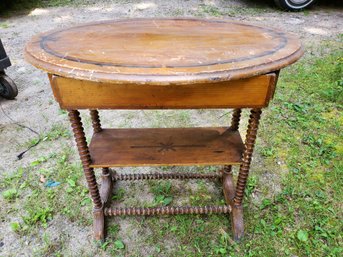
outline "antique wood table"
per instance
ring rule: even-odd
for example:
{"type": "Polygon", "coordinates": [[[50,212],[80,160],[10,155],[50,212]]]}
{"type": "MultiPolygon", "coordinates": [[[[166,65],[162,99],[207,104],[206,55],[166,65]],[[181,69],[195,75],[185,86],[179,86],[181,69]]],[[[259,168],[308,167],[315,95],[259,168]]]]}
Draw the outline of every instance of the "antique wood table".
{"type": "Polygon", "coordinates": [[[35,36],[27,45],[25,51],[26,59],[35,66],[47,72],[54,95],[61,108],[68,110],[73,131],[94,207],[94,231],[96,239],[104,239],[104,216],[131,215],[201,214],[214,213],[230,213],[234,239],[240,239],[243,235],[243,217],[242,202],[254,146],[262,108],[266,107],[273,96],[280,69],[296,61],[303,53],[301,45],[295,36],[272,29],[226,20],[182,19],[128,19],[85,24],[70,28],[55,30],[35,36]],[[224,198],[227,204],[223,206],[134,208],[114,208],[109,205],[114,182],[120,180],[165,179],[217,179],[222,180],[224,198]],[[194,128],[137,128],[125,129],[101,128],[98,109],[199,109],[202,108],[234,108],[231,126],[194,128]],[[118,174],[109,167],[140,166],[155,166],[158,165],[219,165],[223,167],[219,173],[205,173],[118,174]],[[78,109],[89,109],[94,132],[88,147],[78,109]],[[252,109],[244,144],[238,131],[242,107],[252,109]],[[99,190],[94,172],[94,168],[102,168],[102,182],[99,190]],[[239,173],[235,186],[232,175],[232,165],[239,165],[239,173]]]}

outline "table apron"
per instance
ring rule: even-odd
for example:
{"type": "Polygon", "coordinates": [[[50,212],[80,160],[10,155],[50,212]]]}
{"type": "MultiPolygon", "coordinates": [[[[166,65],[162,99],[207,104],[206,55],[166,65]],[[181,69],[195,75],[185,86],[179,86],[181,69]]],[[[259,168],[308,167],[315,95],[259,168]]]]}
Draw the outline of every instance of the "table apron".
{"type": "Polygon", "coordinates": [[[91,81],[72,79],[53,75],[49,75],[54,95],[59,104],[62,109],[192,109],[215,108],[261,108],[267,106],[274,93],[277,75],[274,73],[267,74],[246,79],[228,81],[202,84],[176,85],[151,85],[103,83],[91,81]]]}

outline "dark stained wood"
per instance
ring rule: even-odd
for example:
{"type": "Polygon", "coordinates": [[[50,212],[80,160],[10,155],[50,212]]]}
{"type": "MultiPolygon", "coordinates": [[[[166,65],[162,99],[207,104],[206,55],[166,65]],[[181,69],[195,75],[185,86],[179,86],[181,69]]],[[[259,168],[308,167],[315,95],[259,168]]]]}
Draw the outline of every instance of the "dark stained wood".
{"type": "Polygon", "coordinates": [[[223,170],[223,192],[225,200],[227,205],[231,207],[230,217],[231,219],[231,226],[233,234],[234,240],[238,241],[239,240],[243,237],[244,233],[243,211],[243,206],[241,205],[234,205],[235,189],[235,188],[232,171],[232,166],[225,166],[223,170]]]}
{"type": "Polygon", "coordinates": [[[108,208],[104,208],[104,216],[113,216],[130,215],[139,216],[162,215],[169,215],[192,214],[208,214],[223,213],[227,213],[231,212],[231,206],[222,205],[220,206],[179,206],[173,207],[175,206],[152,207],[148,208],[140,207],[130,207],[108,208]]]}
{"type": "Polygon", "coordinates": [[[222,178],[222,174],[218,172],[205,173],[187,172],[179,172],[167,173],[165,172],[159,173],[153,172],[155,173],[130,173],[118,174],[114,174],[112,178],[113,181],[124,181],[145,180],[157,180],[178,179],[182,180],[195,179],[217,179],[222,178]]]}
{"type": "Polygon", "coordinates": [[[231,208],[231,215],[230,213],[231,219],[231,224],[233,235],[234,240],[237,241],[241,240],[243,238],[244,234],[244,229],[243,210],[243,206],[241,205],[233,205],[231,208]]]}
{"type": "Polygon", "coordinates": [[[261,109],[252,109],[249,120],[248,125],[245,142],[245,147],[239,172],[235,191],[234,204],[236,206],[241,206],[243,200],[245,187],[246,185],[249,173],[251,161],[257,135],[258,128],[261,115],[262,111],[261,109]]]}
{"type": "Polygon", "coordinates": [[[92,160],[91,167],[140,166],[193,165],[209,165],[214,164],[219,165],[240,164],[242,154],[244,147],[241,138],[238,132],[229,130],[228,128],[221,127],[219,128],[181,128],[125,129],[103,129],[101,132],[94,134],[89,147],[92,160]]]}
{"type": "Polygon", "coordinates": [[[102,204],[97,184],[96,179],[94,172],[94,169],[89,166],[91,160],[82,123],[79,111],[75,110],[69,110],[69,117],[71,124],[74,136],[83,168],[86,179],[92,200],[95,208],[97,209],[101,209],[103,205],[102,204]]]}
{"type": "Polygon", "coordinates": [[[241,115],[242,110],[240,109],[234,109],[233,111],[230,127],[231,129],[236,131],[237,129],[238,131],[240,121],[241,115]]]}
{"type": "Polygon", "coordinates": [[[54,30],[36,36],[26,45],[25,52],[26,59],[35,66],[49,73],[76,79],[100,82],[119,83],[156,84],[160,85],[204,83],[216,81],[225,81],[250,77],[278,70],[296,61],[303,53],[302,47],[296,36],[268,28],[227,20],[185,19],[131,19],[127,20],[116,20],[85,24],[73,27],[54,30]]]}
{"type": "Polygon", "coordinates": [[[94,239],[100,241],[104,241],[105,237],[105,225],[104,208],[102,207],[98,209],[96,208],[93,209],[93,227],[94,239]]]}
{"type": "Polygon", "coordinates": [[[100,132],[102,130],[101,126],[100,119],[99,115],[98,110],[90,110],[90,114],[92,122],[92,125],[94,133],[100,132]]]}
{"type": "Polygon", "coordinates": [[[227,204],[228,205],[232,206],[233,205],[233,201],[235,194],[235,188],[232,171],[232,166],[230,165],[226,166],[225,166],[223,170],[223,179],[222,177],[223,183],[223,191],[225,200],[227,204]]]}
{"type": "Polygon", "coordinates": [[[166,86],[153,85],[117,84],[92,82],[81,80],[77,80],[55,76],[52,77],[52,86],[55,97],[63,109],[90,109],[94,108],[105,109],[163,109],[167,108],[171,109],[202,108],[221,108],[264,107],[268,105],[271,94],[275,87],[275,74],[274,73],[246,79],[208,84],[176,85],[164,85],[166,86]]]}
{"type": "Polygon", "coordinates": [[[111,203],[113,190],[114,182],[112,178],[113,178],[115,171],[113,171],[108,168],[104,168],[102,169],[101,182],[101,186],[99,191],[101,199],[102,202],[104,206],[109,206],[111,203]]]}

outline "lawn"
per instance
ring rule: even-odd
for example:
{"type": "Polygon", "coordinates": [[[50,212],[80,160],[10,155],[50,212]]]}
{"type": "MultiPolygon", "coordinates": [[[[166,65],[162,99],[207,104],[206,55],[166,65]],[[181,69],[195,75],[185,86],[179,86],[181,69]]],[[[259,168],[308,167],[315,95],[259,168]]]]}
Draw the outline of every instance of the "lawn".
{"type": "MultiPolygon", "coordinates": [[[[343,256],[342,224],[343,136],[342,128],[343,120],[342,110],[343,98],[343,34],[333,41],[325,42],[308,49],[304,58],[281,72],[274,100],[263,112],[257,143],[244,201],[244,212],[246,235],[240,243],[232,240],[229,218],[225,215],[179,215],[171,217],[139,217],[115,218],[109,222],[107,242],[103,243],[94,242],[94,246],[81,252],[77,256],[174,256],[343,256]],[[312,49],[315,54],[308,54],[312,49]]],[[[91,230],[92,218],[90,214],[92,207],[80,164],[74,147],[69,147],[73,139],[69,128],[63,123],[51,121],[55,123],[47,133],[40,134],[39,138],[44,145],[58,144],[56,151],[51,153],[39,152],[39,158],[16,170],[11,170],[0,176],[0,220],[5,222],[24,248],[26,240],[33,239],[36,243],[33,256],[72,256],[72,249],[67,249],[68,233],[54,233],[54,220],[66,220],[68,224],[74,224],[83,233],[91,230]],[[57,186],[48,188],[43,185],[48,181],[62,183],[57,186]]],[[[220,183],[202,181],[189,183],[152,181],[141,184],[123,182],[115,189],[114,202],[119,205],[167,206],[183,203],[195,205],[224,204],[220,183]]],[[[153,127],[164,126],[200,125],[192,117],[198,115],[213,120],[219,117],[229,120],[225,110],[195,111],[182,110],[178,111],[151,111],[143,117],[153,127]]],[[[136,114],[128,112],[119,127],[132,126],[136,114]]],[[[194,167],[171,167],[175,172],[196,171],[194,167]]],[[[217,166],[196,168],[203,172],[217,170],[217,166]]],[[[34,145],[38,139],[28,139],[24,146],[34,145]]],[[[67,120],[66,111],[60,110],[59,115],[67,120]]],[[[246,124],[248,112],[244,112],[242,123],[246,124]]],[[[167,171],[171,168],[161,167],[152,171],[167,171]]],[[[86,127],[90,127],[89,117],[85,122],[86,127]]],[[[61,230],[72,231],[67,225],[61,230]]]]}

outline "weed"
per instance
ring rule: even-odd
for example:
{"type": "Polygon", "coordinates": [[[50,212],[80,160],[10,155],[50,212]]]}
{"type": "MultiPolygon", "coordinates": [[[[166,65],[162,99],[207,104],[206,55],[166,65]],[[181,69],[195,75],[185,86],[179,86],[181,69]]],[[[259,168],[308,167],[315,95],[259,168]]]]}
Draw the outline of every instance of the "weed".
{"type": "Polygon", "coordinates": [[[33,225],[39,222],[46,228],[47,226],[47,222],[52,219],[52,209],[48,207],[46,208],[39,208],[32,210],[34,209],[28,209],[28,213],[27,215],[23,217],[23,220],[26,225],[33,225]]]}
{"type": "Polygon", "coordinates": [[[114,243],[115,249],[124,249],[125,247],[124,243],[120,240],[116,240],[114,243]]]}
{"type": "Polygon", "coordinates": [[[220,9],[214,6],[210,5],[201,5],[200,8],[200,12],[205,13],[211,16],[218,17],[223,15],[223,14],[220,10],[220,9]]]}
{"type": "Polygon", "coordinates": [[[169,181],[161,183],[160,183],[152,187],[152,193],[155,195],[154,202],[153,206],[156,206],[161,205],[166,206],[170,204],[172,202],[173,198],[170,193],[171,193],[171,182],[169,181]]]}
{"type": "Polygon", "coordinates": [[[5,200],[12,201],[18,197],[18,193],[17,189],[13,188],[6,190],[2,192],[2,195],[5,200]]]}
{"type": "Polygon", "coordinates": [[[10,226],[12,230],[12,231],[17,232],[19,232],[21,228],[20,224],[18,222],[14,222],[10,224],[10,226]]]}
{"type": "Polygon", "coordinates": [[[72,136],[71,135],[70,130],[65,127],[61,124],[55,124],[43,137],[43,141],[52,141],[60,138],[61,137],[68,139],[72,136]]]}
{"type": "Polygon", "coordinates": [[[261,154],[265,157],[270,157],[274,156],[275,152],[275,151],[276,150],[271,147],[265,147],[261,150],[261,154]]]}
{"type": "Polygon", "coordinates": [[[112,197],[112,200],[119,201],[120,201],[124,198],[125,194],[125,189],[121,188],[120,187],[112,197]]]}
{"type": "Polygon", "coordinates": [[[109,226],[108,226],[107,230],[110,236],[111,235],[112,237],[117,235],[120,229],[119,225],[117,224],[113,224],[109,226]]]}
{"type": "Polygon", "coordinates": [[[27,141],[28,142],[24,143],[24,146],[29,147],[31,147],[37,144],[37,142],[41,140],[44,141],[54,141],[58,139],[63,138],[69,139],[71,136],[71,134],[69,130],[61,124],[54,124],[50,130],[46,132],[39,135],[39,137],[36,137],[27,141]]]}
{"type": "Polygon", "coordinates": [[[56,157],[56,153],[52,153],[47,156],[42,156],[37,159],[34,161],[30,163],[31,168],[32,167],[37,166],[48,161],[49,159],[54,158],[56,157]]]}
{"type": "Polygon", "coordinates": [[[258,183],[257,183],[258,181],[256,176],[250,176],[248,179],[245,191],[245,195],[246,197],[250,197],[253,192],[254,192],[256,187],[258,183]]]}

